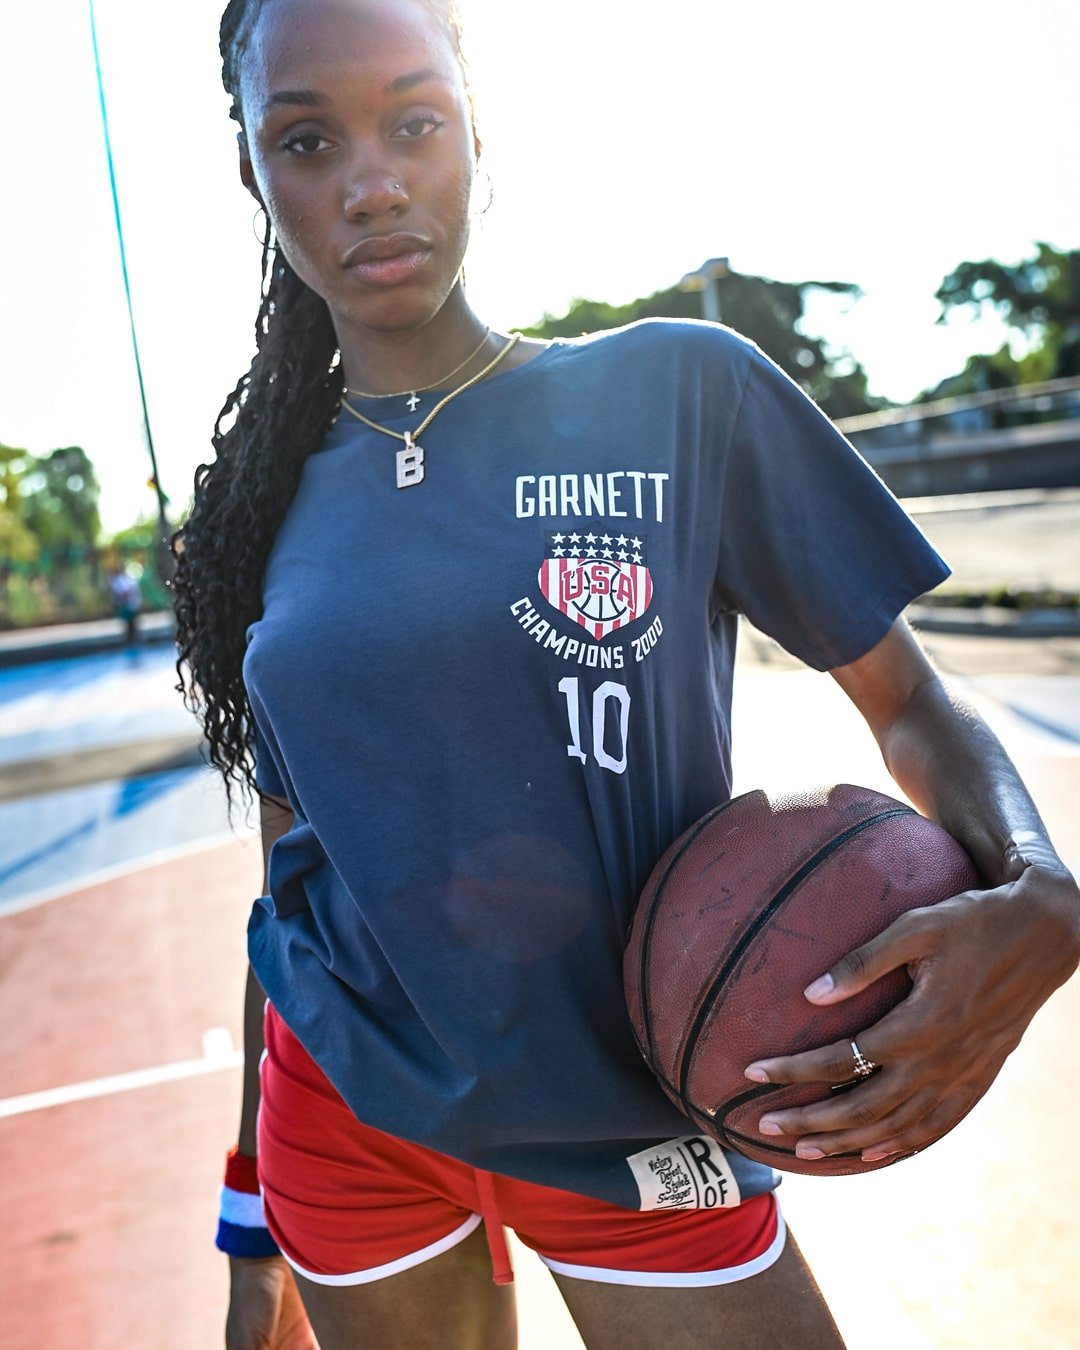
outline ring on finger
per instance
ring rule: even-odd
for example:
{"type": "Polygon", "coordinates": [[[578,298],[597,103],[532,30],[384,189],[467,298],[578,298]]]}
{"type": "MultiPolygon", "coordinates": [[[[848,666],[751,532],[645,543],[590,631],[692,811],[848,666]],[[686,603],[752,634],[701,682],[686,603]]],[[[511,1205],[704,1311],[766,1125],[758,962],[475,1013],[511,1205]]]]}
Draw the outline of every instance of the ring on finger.
{"type": "Polygon", "coordinates": [[[860,1080],[867,1078],[874,1074],[881,1066],[863,1054],[855,1040],[850,1040],[850,1046],[854,1061],[853,1077],[860,1080]]]}

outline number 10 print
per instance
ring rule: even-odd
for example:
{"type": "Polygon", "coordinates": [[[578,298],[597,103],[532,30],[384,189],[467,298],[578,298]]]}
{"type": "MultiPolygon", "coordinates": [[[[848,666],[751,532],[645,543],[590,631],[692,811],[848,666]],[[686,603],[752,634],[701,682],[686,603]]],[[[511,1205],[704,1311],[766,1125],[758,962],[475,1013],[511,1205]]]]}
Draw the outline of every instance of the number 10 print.
{"type": "MultiPolygon", "coordinates": [[[[600,767],[621,775],[627,769],[627,734],[631,695],[624,685],[611,681],[606,681],[598,686],[592,697],[592,754],[600,767]],[[606,748],[609,711],[612,700],[617,706],[618,734],[621,757],[616,759],[606,748]]],[[[582,748],[581,737],[579,690],[580,680],[576,677],[566,677],[559,682],[558,688],[566,697],[571,742],[567,747],[567,754],[586,764],[588,756],[582,748]]]]}

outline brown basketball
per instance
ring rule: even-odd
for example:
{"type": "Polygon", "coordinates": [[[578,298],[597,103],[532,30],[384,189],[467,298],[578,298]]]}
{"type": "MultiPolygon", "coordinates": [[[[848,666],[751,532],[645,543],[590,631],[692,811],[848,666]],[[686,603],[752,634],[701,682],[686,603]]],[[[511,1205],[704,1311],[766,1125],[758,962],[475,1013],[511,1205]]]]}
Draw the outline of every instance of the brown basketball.
{"type": "Polygon", "coordinates": [[[638,1045],[672,1101],[702,1129],[725,1145],[780,1169],[819,1175],[837,1175],[873,1170],[887,1163],[864,1163],[857,1152],[810,1162],[794,1157],[794,1140],[759,1135],[756,1125],[766,1110],[800,1106],[830,1096],[830,1084],[754,1085],[743,1072],[753,1060],[798,1052],[857,1037],[904,997],[911,985],[904,971],[894,971],[855,997],[825,1009],[805,1000],[802,990],[848,952],[878,934],[909,909],[930,905],[978,885],[977,873],[963,848],[939,826],[893,798],[858,786],[840,785],[814,792],[774,798],[756,790],[714,809],[673,843],[655,867],[643,891],[625,955],[624,983],[638,1045]]]}

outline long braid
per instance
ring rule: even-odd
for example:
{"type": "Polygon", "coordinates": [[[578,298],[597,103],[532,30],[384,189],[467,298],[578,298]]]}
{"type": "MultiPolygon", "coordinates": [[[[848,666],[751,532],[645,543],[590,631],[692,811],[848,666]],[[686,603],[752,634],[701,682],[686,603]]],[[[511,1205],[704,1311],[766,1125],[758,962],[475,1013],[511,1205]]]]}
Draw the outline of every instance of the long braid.
{"type": "MultiPolygon", "coordinates": [[[[231,811],[234,785],[259,796],[251,766],[255,724],[241,673],[248,626],[262,616],[265,567],[276,535],[297,490],[304,462],[322,444],[337,412],[343,384],[334,329],[326,303],[305,285],[273,244],[270,220],[263,239],[261,300],[255,327],[256,355],[219,412],[212,439],[215,458],[197,469],[191,516],[174,539],[179,688],[187,705],[202,721],[211,764],[222,773],[231,811]]],[[[240,65],[263,0],[230,0],[220,26],[223,85],[232,99],[231,116],[243,125],[240,97],[240,65]]],[[[425,0],[447,30],[464,71],[460,27],[450,0],[425,0]]]]}

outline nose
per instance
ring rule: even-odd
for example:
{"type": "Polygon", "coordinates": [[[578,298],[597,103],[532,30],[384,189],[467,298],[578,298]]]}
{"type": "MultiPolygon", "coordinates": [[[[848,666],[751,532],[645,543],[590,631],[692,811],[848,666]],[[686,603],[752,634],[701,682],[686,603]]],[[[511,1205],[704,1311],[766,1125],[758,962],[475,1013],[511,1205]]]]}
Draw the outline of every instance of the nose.
{"type": "Polygon", "coordinates": [[[400,177],[389,165],[374,163],[369,160],[364,163],[355,165],[350,173],[345,189],[344,206],[347,216],[351,219],[374,217],[395,213],[400,214],[409,204],[409,197],[400,177]]]}

